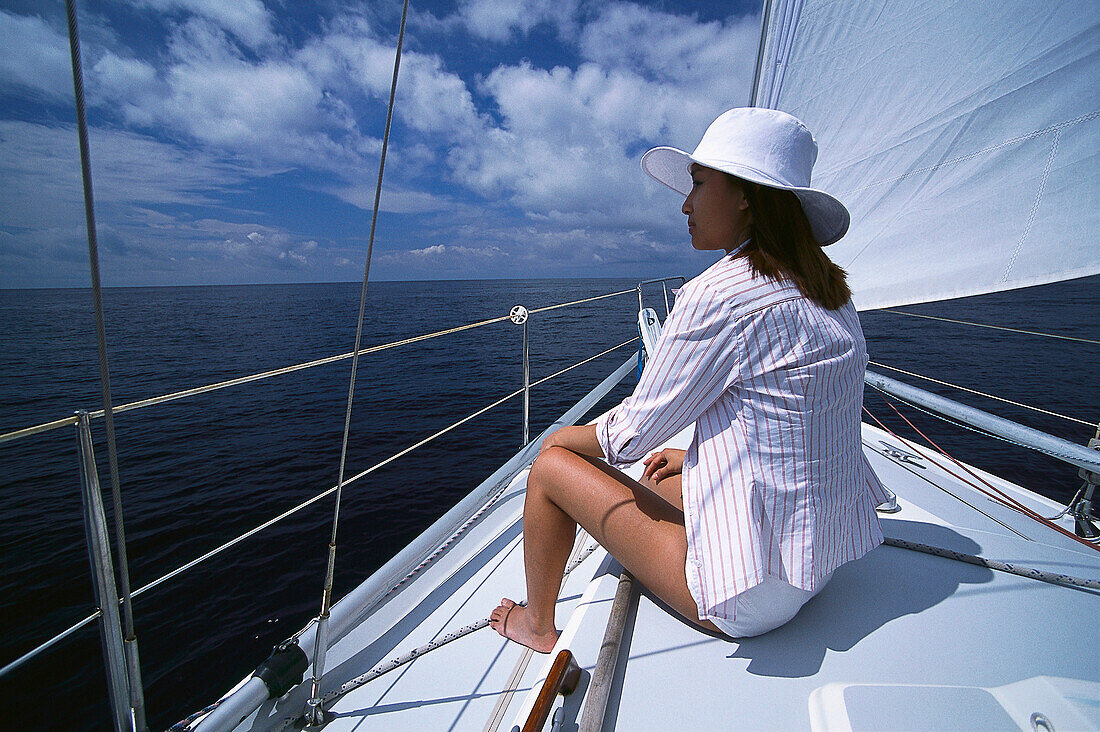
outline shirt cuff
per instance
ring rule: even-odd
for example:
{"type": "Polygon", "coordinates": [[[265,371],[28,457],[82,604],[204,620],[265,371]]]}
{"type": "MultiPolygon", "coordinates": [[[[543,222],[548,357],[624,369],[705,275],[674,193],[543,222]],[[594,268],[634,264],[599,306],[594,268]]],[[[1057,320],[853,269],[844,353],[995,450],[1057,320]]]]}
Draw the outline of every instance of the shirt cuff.
{"type": "Polygon", "coordinates": [[[616,407],[601,415],[594,421],[596,438],[605,456],[607,463],[613,467],[623,467],[630,463],[621,461],[614,447],[611,435],[611,424],[619,407],[616,407]]]}

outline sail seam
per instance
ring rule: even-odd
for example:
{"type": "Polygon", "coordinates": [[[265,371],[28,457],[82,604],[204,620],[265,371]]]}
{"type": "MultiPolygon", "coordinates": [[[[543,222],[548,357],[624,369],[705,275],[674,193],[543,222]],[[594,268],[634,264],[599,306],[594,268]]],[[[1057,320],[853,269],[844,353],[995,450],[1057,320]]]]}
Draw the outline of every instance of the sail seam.
{"type": "MultiPolygon", "coordinates": [[[[899,176],[878,180],[856,188],[845,190],[849,194],[854,194],[884,184],[896,182],[912,176],[931,172],[948,165],[957,164],[994,151],[1004,147],[1020,143],[1049,133],[1058,133],[1062,130],[1100,117],[1100,109],[1091,113],[1022,135],[965,155],[938,163],[934,165],[909,171],[899,176]]],[[[822,174],[823,177],[836,173],[838,169],[834,169],[822,174]]]]}
{"type": "Polygon", "coordinates": [[[1060,136],[1060,129],[1054,133],[1049,155],[1037,189],[1036,195],[1023,231],[1018,241],[1007,266],[1001,278],[1001,282],[1007,282],[1019,254],[1029,235],[1045,190],[1045,185],[1057,153],[1060,136]]]}

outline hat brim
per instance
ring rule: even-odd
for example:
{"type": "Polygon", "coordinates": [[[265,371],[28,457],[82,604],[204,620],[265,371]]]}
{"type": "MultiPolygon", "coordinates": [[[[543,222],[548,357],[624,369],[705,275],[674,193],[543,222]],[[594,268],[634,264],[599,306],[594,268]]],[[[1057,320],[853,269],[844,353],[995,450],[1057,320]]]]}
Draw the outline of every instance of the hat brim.
{"type": "Polygon", "coordinates": [[[688,153],[673,147],[661,146],[648,151],[641,157],[641,166],[644,172],[655,180],[685,196],[691,192],[692,183],[689,167],[694,163],[710,168],[765,186],[793,192],[798,197],[810,223],[815,237],[822,246],[827,246],[839,240],[847,233],[850,223],[850,215],[846,207],[837,199],[823,191],[814,188],[789,186],[754,169],[733,162],[697,160],[688,153]]]}

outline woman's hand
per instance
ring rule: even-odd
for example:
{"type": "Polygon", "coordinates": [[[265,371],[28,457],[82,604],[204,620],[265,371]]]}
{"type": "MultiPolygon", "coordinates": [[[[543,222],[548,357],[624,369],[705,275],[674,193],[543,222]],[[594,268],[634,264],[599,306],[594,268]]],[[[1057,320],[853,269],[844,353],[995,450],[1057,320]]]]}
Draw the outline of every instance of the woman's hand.
{"type": "Polygon", "coordinates": [[[545,451],[550,448],[556,446],[560,446],[564,447],[562,431],[566,428],[559,428],[559,429],[549,434],[542,442],[540,446],[540,453],[545,451]]]}
{"type": "Polygon", "coordinates": [[[655,453],[644,461],[645,469],[642,478],[651,480],[655,483],[674,475],[682,473],[684,457],[687,451],[669,448],[655,453]]]}

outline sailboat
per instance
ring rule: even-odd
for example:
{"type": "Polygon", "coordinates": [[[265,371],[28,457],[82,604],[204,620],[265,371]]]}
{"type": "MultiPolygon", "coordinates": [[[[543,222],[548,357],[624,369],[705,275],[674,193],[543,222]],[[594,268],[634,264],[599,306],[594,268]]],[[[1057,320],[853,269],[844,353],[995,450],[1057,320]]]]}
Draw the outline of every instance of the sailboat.
{"type": "MultiPolygon", "coordinates": [[[[1100,728],[1099,646],[1086,622],[1100,610],[1100,552],[1089,534],[1087,507],[1100,472],[1100,455],[869,371],[867,383],[897,399],[998,437],[1023,443],[1079,467],[1089,491],[1068,507],[869,422],[862,425],[865,455],[895,499],[879,508],[887,544],[838,570],[829,584],[792,622],[763,636],[735,641],[705,634],[668,611],[581,531],[558,600],[561,638],[551,654],[536,654],[485,629],[488,609],[523,586],[522,509],[526,476],[542,435],[534,435],[522,450],[358,587],[278,647],[258,670],[173,729],[186,730],[396,730],[455,730],[972,729],[1066,730],[1100,728]]],[[[777,0],[766,5],[751,104],[790,111],[813,129],[822,149],[814,182],[847,202],[853,228],[829,253],[849,273],[857,306],[865,310],[986,293],[1098,274],[1096,157],[1100,110],[1100,8],[1094,3],[932,4],[910,1],[777,0]]],[[[110,656],[118,728],[135,726],[135,677],[118,642],[110,656]]],[[[636,373],[639,360],[631,355],[551,427],[580,421],[613,386],[636,373]]],[[[660,308],[639,303],[638,329],[644,349],[652,349],[660,330],[660,308]]],[[[667,446],[685,448],[692,437],[687,429],[667,446]]]]}
{"type": "MultiPolygon", "coordinates": [[[[327,729],[537,729],[550,719],[554,729],[1084,729],[1100,727],[1100,673],[1095,666],[1097,643],[1078,624],[1100,610],[1100,551],[1073,534],[1075,521],[1062,507],[1010,482],[948,459],[874,425],[863,425],[864,453],[896,498],[881,516],[889,544],[839,570],[828,588],[792,622],[766,635],[733,643],[700,633],[665,610],[583,534],[561,591],[558,616],[564,627],[556,650],[543,658],[487,632],[464,633],[501,597],[522,586],[522,501],[525,473],[537,448],[536,440],[341,603],[339,631],[329,629],[327,669],[319,693],[327,729]]],[[[785,110],[804,120],[822,142],[816,182],[838,192],[853,210],[853,229],[829,254],[850,273],[857,306],[870,309],[984,293],[1097,273],[1095,156],[1099,114],[1100,10],[1092,4],[957,4],[788,1],[767,4],[752,104],[785,110]]],[[[202,718],[196,729],[284,729],[301,721],[317,695],[309,683],[274,690],[254,675],[202,718]]],[[[908,401],[998,433],[1005,427],[870,373],[868,383],[908,401]]],[[[1094,483],[1096,453],[1075,445],[1074,460],[1094,483]]],[[[654,311],[641,311],[640,329],[648,347],[660,327],[654,311]]],[[[317,640],[309,627],[298,638],[300,670],[317,640]]],[[[568,423],[587,407],[583,401],[559,422],[568,423]]],[[[629,361],[608,379],[622,378],[632,367],[629,361]]],[[[670,443],[685,448],[687,432],[670,443]]]]}

